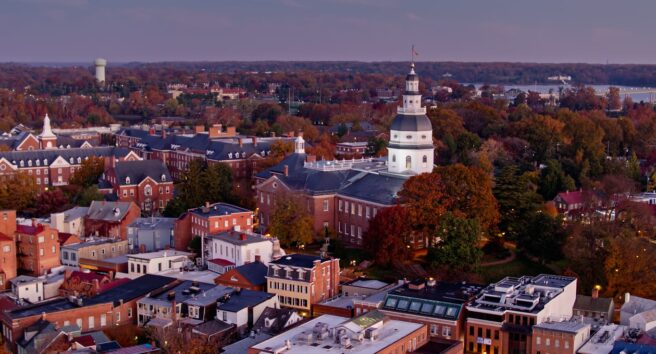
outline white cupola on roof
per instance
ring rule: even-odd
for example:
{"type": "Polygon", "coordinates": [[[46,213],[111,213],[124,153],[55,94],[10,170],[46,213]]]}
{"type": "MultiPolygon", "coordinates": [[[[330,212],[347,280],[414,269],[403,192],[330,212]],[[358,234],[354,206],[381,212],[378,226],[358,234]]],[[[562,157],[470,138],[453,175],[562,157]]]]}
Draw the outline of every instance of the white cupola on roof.
{"type": "Polygon", "coordinates": [[[390,139],[388,147],[388,171],[394,173],[407,174],[411,175],[431,172],[433,170],[434,150],[432,135],[432,125],[426,114],[426,108],[421,106],[422,97],[419,91],[419,80],[415,70],[415,66],[413,61],[410,71],[406,77],[405,86],[405,91],[403,95],[403,106],[397,108],[397,115],[391,124],[390,133],[390,139]]]}
{"type": "Polygon", "coordinates": [[[55,136],[52,131],[50,119],[47,113],[45,114],[43,128],[42,132],[39,136],[42,138],[54,138],[55,136]]]}
{"type": "Polygon", "coordinates": [[[299,133],[297,138],[295,139],[294,143],[295,149],[295,153],[300,154],[305,154],[305,142],[302,136],[302,133],[299,133]]]}

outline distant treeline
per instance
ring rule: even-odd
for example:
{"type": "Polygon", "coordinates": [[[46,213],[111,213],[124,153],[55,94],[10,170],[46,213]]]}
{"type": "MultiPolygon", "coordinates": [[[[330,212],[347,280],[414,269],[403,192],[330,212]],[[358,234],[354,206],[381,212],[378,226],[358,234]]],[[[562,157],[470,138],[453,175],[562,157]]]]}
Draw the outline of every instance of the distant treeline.
{"type": "MultiPolygon", "coordinates": [[[[603,84],[637,86],[656,86],[656,65],[610,64],[609,65],[572,63],[556,64],[496,62],[418,62],[417,65],[422,77],[440,80],[447,73],[451,74],[453,79],[459,82],[505,84],[518,84],[551,83],[546,78],[556,75],[567,75],[572,77],[573,83],[588,84],[603,84]]],[[[269,71],[274,72],[307,71],[394,75],[405,74],[408,69],[408,62],[357,62],[353,61],[335,62],[328,61],[312,62],[259,61],[255,62],[168,62],[147,64],[141,63],[122,64],[132,68],[164,68],[180,70],[218,72],[230,73],[248,71],[265,72],[269,71]]]]}

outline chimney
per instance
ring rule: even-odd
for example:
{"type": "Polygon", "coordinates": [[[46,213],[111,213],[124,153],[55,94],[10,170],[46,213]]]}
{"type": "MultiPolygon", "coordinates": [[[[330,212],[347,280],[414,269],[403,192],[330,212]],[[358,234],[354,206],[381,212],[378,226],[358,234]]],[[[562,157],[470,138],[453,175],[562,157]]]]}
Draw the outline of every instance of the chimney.
{"type": "Polygon", "coordinates": [[[245,241],[247,239],[247,235],[243,233],[241,234],[240,235],[240,240],[245,241]]]}
{"type": "Polygon", "coordinates": [[[201,133],[205,132],[205,126],[201,124],[195,126],[195,133],[201,133]]]}
{"type": "Polygon", "coordinates": [[[276,137],[276,133],[275,132],[271,132],[271,137],[275,137],[274,138],[276,137]]]}
{"type": "Polygon", "coordinates": [[[255,258],[255,262],[261,262],[261,256],[259,255],[255,255],[254,260],[255,258]]]}
{"type": "Polygon", "coordinates": [[[35,227],[37,226],[37,222],[35,218],[32,218],[32,226],[35,227]]]}
{"type": "Polygon", "coordinates": [[[597,286],[595,286],[592,291],[591,295],[593,299],[597,299],[599,296],[599,287],[597,286]]]}
{"type": "Polygon", "coordinates": [[[149,135],[155,135],[155,130],[153,126],[152,125],[149,129],[149,135]]]}
{"type": "Polygon", "coordinates": [[[284,165],[284,176],[288,176],[289,174],[289,169],[288,165],[284,165]]]}
{"type": "Polygon", "coordinates": [[[243,140],[240,136],[238,139],[239,146],[240,148],[243,147],[243,140]]]}
{"type": "Polygon", "coordinates": [[[255,136],[252,137],[252,142],[254,147],[257,147],[257,137],[255,136]]]}
{"type": "Polygon", "coordinates": [[[202,212],[205,213],[209,213],[210,209],[210,205],[209,201],[206,201],[204,207],[202,208],[202,212]]]}

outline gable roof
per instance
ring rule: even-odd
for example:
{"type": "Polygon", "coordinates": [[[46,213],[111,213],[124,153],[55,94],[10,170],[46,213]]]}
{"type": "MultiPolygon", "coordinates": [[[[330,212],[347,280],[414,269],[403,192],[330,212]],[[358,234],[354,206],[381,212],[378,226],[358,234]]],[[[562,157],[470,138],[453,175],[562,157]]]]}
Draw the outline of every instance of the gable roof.
{"type": "Polygon", "coordinates": [[[92,202],[87,212],[87,218],[93,220],[99,220],[116,222],[121,221],[125,217],[129,210],[131,206],[136,204],[129,202],[114,202],[96,201],[92,201],[92,202]]]}
{"type": "Polygon", "coordinates": [[[115,172],[117,180],[120,185],[133,185],[141,183],[144,180],[149,177],[158,182],[172,182],[172,180],[169,171],[164,162],[157,160],[138,160],[134,161],[120,161],[116,163],[115,172]],[[128,178],[130,183],[126,183],[128,178]]]}
{"type": "Polygon", "coordinates": [[[593,298],[592,296],[577,294],[573,309],[578,310],[598,312],[607,312],[612,309],[613,303],[613,298],[603,298],[605,297],[593,298]]]}
{"type": "Polygon", "coordinates": [[[234,270],[246,279],[250,283],[257,286],[262,285],[266,283],[266,278],[268,267],[261,262],[251,262],[238,267],[234,268],[234,270]]]}

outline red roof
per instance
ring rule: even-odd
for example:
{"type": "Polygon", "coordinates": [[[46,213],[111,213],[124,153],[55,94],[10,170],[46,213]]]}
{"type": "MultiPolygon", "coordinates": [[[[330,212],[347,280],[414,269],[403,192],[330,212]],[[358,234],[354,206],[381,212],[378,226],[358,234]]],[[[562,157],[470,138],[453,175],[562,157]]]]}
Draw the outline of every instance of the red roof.
{"type": "Polygon", "coordinates": [[[123,284],[130,282],[130,278],[121,278],[101,285],[99,291],[101,293],[123,284]]]}
{"type": "Polygon", "coordinates": [[[70,278],[78,277],[82,282],[93,282],[94,279],[98,279],[96,280],[101,281],[107,276],[93,272],[73,271],[71,274],[70,278]]]}
{"type": "Polygon", "coordinates": [[[84,336],[75,337],[73,340],[73,341],[78,343],[85,347],[90,347],[95,345],[96,344],[94,338],[90,335],[82,335],[84,336]]]}
{"type": "Polygon", "coordinates": [[[61,231],[58,235],[59,243],[62,244],[66,242],[73,234],[69,233],[61,233],[61,231]]]}
{"type": "Polygon", "coordinates": [[[37,226],[17,225],[17,229],[16,230],[18,233],[25,234],[35,235],[40,232],[44,229],[43,225],[40,224],[37,226]]]}
{"type": "Polygon", "coordinates": [[[216,259],[208,260],[208,262],[221,266],[226,266],[235,265],[234,263],[224,259],[220,259],[218,258],[216,259]]]}

